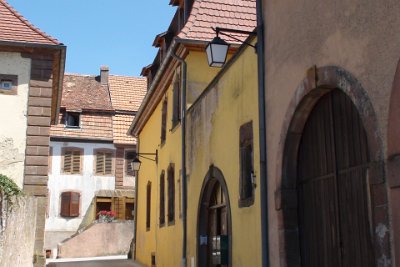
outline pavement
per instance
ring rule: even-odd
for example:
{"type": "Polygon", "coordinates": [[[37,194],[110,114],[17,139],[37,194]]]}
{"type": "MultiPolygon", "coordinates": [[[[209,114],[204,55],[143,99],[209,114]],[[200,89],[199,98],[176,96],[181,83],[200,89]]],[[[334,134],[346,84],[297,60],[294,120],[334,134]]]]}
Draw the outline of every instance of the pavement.
{"type": "Polygon", "coordinates": [[[45,266],[49,267],[145,267],[141,265],[130,259],[116,259],[104,257],[98,258],[92,258],[70,259],[64,259],[54,260],[50,262],[45,266]]]}

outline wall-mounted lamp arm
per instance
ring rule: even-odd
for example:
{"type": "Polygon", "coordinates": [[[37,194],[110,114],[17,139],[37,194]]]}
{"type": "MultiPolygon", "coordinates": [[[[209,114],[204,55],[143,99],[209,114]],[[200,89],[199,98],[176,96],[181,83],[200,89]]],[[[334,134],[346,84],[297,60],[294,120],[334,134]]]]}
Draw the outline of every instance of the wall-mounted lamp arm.
{"type": "Polygon", "coordinates": [[[237,41],[245,44],[249,46],[254,48],[257,52],[257,47],[245,41],[241,40],[238,38],[230,34],[224,33],[227,32],[242,34],[252,35],[256,36],[257,34],[256,32],[252,31],[248,31],[233,29],[217,27],[215,28],[212,27],[212,28],[216,33],[217,37],[221,34],[229,37],[237,41]]]}
{"type": "Polygon", "coordinates": [[[146,159],[156,162],[158,161],[158,151],[157,149],[155,153],[136,153],[136,157],[140,157],[146,159]],[[154,159],[147,157],[148,156],[154,156],[154,159]]]}

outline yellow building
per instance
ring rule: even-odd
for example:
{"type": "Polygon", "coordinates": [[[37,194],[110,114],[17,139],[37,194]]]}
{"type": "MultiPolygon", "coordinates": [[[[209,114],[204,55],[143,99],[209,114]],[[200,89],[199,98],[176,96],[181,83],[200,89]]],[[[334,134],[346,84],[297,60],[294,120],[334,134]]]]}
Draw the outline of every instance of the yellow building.
{"type": "MultiPolygon", "coordinates": [[[[212,260],[211,242],[217,243],[217,235],[221,243],[229,244],[229,249],[222,252],[222,262],[226,256],[228,263],[221,266],[232,266],[232,261],[242,266],[258,266],[260,261],[260,244],[258,235],[260,211],[257,189],[250,180],[257,176],[257,150],[257,140],[251,132],[257,133],[257,70],[257,59],[253,49],[243,48],[223,70],[208,67],[205,46],[216,35],[211,27],[226,26],[252,32],[255,27],[255,1],[240,1],[228,4],[222,1],[191,1],[186,8],[182,1],[171,1],[179,7],[167,32],[157,35],[153,45],[160,49],[153,64],[144,68],[142,74],[148,78],[149,84],[148,92],[130,129],[130,133],[138,137],[138,150],[142,163],[137,176],[136,190],[137,194],[135,253],[135,259],[147,266],[181,266],[182,261],[189,266],[211,266],[202,260],[212,260]],[[184,201],[184,190],[182,170],[182,133],[183,125],[181,109],[182,88],[186,88],[186,160],[187,202],[184,201]],[[249,195],[239,201],[240,153],[241,148],[246,167],[243,171],[249,179],[243,179],[242,195],[249,195]],[[200,208],[217,196],[212,210],[200,208]],[[237,12],[214,13],[215,5],[222,10],[234,8],[237,12]],[[185,202],[187,204],[187,216],[185,228],[185,202]],[[221,187],[222,191],[214,190],[221,187]],[[184,240],[185,229],[187,236],[184,240]]],[[[231,49],[231,56],[238,48],[237,41],[229,37],[223,38],[231,43],[237,43],[231,49]]],[[[242,40],[246,38],[243,34],[235,37],[242,40]]]]}

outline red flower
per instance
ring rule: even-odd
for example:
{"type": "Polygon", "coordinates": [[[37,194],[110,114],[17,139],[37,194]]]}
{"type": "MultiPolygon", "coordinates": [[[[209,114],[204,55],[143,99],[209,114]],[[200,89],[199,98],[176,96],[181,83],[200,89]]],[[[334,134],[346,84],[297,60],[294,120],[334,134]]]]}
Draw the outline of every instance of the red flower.
{"type": "Polygon", "coordinates": [[[114,211],[110,211],[110,215],[109,213],[110,217],[115,217],[115,215],[116,215],[114,211]]]}
{"type": "Polygon", "coordinates": [[[99,212],[99,215],[107,215],[107,211],[105,210],[103,210],[99,212]]]}

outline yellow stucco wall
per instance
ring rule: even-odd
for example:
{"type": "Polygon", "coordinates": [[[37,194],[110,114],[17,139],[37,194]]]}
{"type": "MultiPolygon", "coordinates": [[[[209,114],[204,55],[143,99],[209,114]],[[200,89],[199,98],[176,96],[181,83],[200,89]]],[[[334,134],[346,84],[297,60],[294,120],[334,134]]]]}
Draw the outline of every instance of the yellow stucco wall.
{"type": "Polygon", "coordinates": [[[239,132],[240,126],[249,121],[253,121],[254,166],[257,184],[258,184],[259,170],[258,110],[257,99],[258,90],[257,75],[257,58],[252,48],[247,48],[226,71],[222,76],[199,101],[193,104],[188,113],[187,141],[188,191],[188,260],[197,262],[197,236],[198,210],[200,198],[200,193],[204,179],[211,165],[218,167],[222,172],[227,185],[230,202],[232,225],[232,266],[261,266],[260,209],[260,199],[259,186],[255,190],[255,201],[253,205],[247,208],[239,208],[238,204],[239,194],[239,132]]]}
{"type": "MultiPolygon", "coordinates": [[[[173,96],[172,85],[170,85],[165,95],[168,99],[167,120],[167,129],[166,140],[164,144],[160,145],[162,100],[155,110],[139,135],[139,153],[152,153],[158,150],[158,163],[143,159],[138,178],[137,223],[136,252],[136,259],[147,266],[151,266],[151,255],[155,252],[157,267],[163,267],[180,266],[182,247],[182,221],[180,216],[181,212],[181,185],[180,181],[181,159],[181,130],[180,123],[172,129],[172,116],[173,96]],[[163,170],[165,171],[165,183],[167,180],[167,170],[171,162],[175,165],[175,222],[171,225],[169,225],[166,217],[164,226],[160,227],[159,222],[159,216],[160,176],[163,170]],[[149,230],[146,229],[146,188],[149,181],[152,185],[151,190],[151,225],[149,230]]],[[[208,67],[206,56],[204,52],[198,52],[190,51],[186,58],[187,65],[188,107],[197,98],[220,69],[212,68],[208,67]]],[[[167,202],[168,192],[167,182],[165,186],[165,214],[167,217],[168,212],[167,202]]]]}

